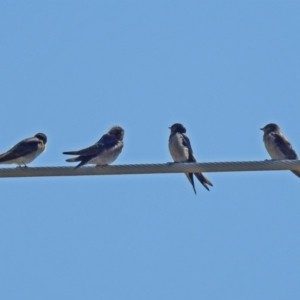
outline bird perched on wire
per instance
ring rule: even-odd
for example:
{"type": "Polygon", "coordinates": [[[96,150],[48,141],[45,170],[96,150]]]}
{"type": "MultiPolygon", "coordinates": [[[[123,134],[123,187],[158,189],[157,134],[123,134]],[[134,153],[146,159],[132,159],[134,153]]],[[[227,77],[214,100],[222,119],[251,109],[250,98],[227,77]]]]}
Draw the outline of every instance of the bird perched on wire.
{"type": "MultiPolygon", "coordinates": [[[[297,160],[298,158],[297,154],[296,153],[291,144],[283,134],[280,129],[280,128],[277,124],[271,123],[260,129],[264,131],[263,140],[267,151],[273,160],[297,160]]],[[[300,177],[300,171],[292,170],[293,173],[299,177],[300,177]]]]}
{"type": "Polygon", "coordinates": [[[13,147],[6,152],[0,155],[0,164],[17,164],[20,168],[23,164],[26,167],[31,162],[39,155],[44,151],[46,147],[47,139],[46,135],[42,133],[38,133],[33,137],[22,140],[13,147]]]}
{"type": "Polygon", "coordinates": [[[101,138],[98,142],[91,146],[87,148],[77,151],[71,151],[63,152],[63,154],[72,155],[77,155],[77,157],[72,158],[65,160],[68,162],[74,162],[81,161],[75,168],[76,169],[83,165],[88,164],[94,164],[98,166],[102,166],[110,164],[115,161],[121,152],[123,147],[124,130],[119,126],[114,126],[105,134],[101,138]]]}
{"type": "MultiPolygon", "coordinates": [[[[179,162],[183,163],[188,162],[197,162],[195,157],[194,157],[190,141],[186,133],[186,129],[181,123],[176,123],[169,127],[171,131],[169,139],[169,150],[174,162],[179,162]]],[[[213,185],[200,171],[199,173],[185,173],[193,188],[196,195],[196,190],[194,185],[194,181],[193,174],[196,175],[195,176],[207,190],[209,190],[208,185],[213,186],[213,185]]]]}

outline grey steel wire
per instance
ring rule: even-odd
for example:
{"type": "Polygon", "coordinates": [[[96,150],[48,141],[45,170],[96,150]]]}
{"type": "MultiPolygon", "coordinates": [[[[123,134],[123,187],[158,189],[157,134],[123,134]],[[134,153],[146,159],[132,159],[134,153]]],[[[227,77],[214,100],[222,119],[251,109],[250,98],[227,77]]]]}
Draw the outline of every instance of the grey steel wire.
{"type": "Polygon", "coordinates": [[[300,170],[300,160],[269,160],[265,161],[252,161],[230,162],[217,162],[195,163],[175,163],[153,164],[116,165],[113,165],[101,167],[87,166],[76,169],[73,167],[60,166],[54,167],[28,167],[6,168],[0,168],[0,178],[15,177],[34,177],[57,176],[71,176],[94,175],[114,175],[137,174],[148,174],[171,173],[196,172],[224,172],[247,171],[295,170],[300,170]]]}

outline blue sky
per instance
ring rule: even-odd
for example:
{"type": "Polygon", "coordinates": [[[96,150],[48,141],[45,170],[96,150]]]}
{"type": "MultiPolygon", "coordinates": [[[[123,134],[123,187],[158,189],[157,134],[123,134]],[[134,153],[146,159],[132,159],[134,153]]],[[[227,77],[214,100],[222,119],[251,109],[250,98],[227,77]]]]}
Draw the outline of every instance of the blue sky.
{"type": "MultiPolygon", "coordinates": [[[[0,5],[0,74],[1,84],[0,95],[2,106],[0,113],[1,138],[0,153],[4,151],[22,139],[43,131],[48,137],[48,150],[34,161],[31,166],[67,166],[62,151],[81,149],[94,143],[114,124],[125,128],[125,147],[116,164],[171,162],[168,148],[169,126],[178,121],[185,125],[196,157],[202,162],[250,160],[263,160],[268,158],[259,129],[271,121],[278,124],[300,154],[299,121],[300,76],[299,1],[44,1],[2,1],[0,5]]],[[[1,179],[0,196],[0,299],[299,299],[300,203],[299,199],[300,179],[288,171],[273,172],[206,173],[215,186],[208,192],[196,182],[197,197],[183,174],[1,179]]]]}

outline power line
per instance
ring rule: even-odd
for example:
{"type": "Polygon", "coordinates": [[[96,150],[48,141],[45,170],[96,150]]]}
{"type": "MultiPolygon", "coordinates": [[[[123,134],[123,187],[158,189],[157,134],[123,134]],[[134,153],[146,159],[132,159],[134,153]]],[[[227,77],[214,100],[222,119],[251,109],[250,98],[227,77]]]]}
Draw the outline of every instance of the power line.
{"type": "Polygon", "coordinates": [[[101,167],[90,166],[82,167],[76,169],[73,167],[60,166],[54,167],[34,167],[0,168],[0,178],[17,177],[36,177],[59,176],[72,176],[95,175],[114,175],[137,174],[153,174],[166,173],[203,172],[225,172],[248,171],[294,170],[300,170],[300,160],[270,160],[266,161],[254,161],[220,162],[192,163],[175,163],[153,164],[112,165],[101,167]]]}

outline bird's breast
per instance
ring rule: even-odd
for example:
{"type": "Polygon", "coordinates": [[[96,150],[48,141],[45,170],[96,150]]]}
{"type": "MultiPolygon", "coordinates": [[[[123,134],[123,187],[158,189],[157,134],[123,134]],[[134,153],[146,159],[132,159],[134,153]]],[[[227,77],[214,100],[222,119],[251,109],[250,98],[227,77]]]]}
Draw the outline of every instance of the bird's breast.
{"type": "Polygon", "coordinates": [[[286,158],[284,154],[285,153],[282,153],[280,149],[275,142],[275,138],[272,134],[268,134],[264,136],[264,141],[266,149],[272,159],[284,159],[286,158]]]}
{"type": "Polygon", "coordinates": [[[115,146],[111,148],[107,149],[106,149],[96,156],[89,161],[89,164],[103,165],[107,165],[113,163],[119,155],[121,152],[123,147],[123,143],[120,142],[115,146]]]}
{"type": "Polygon", "coordinates": [[[188,148],[183,145],[182,140],[182,136],[181,138],[179,134],[175,134],[169,138],[169,150],[172,157],[175,162],[185,162],[187,161],[189,157],[189,153],[188,148]]]}

